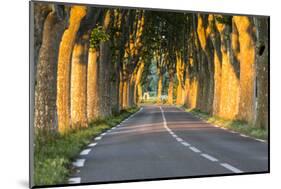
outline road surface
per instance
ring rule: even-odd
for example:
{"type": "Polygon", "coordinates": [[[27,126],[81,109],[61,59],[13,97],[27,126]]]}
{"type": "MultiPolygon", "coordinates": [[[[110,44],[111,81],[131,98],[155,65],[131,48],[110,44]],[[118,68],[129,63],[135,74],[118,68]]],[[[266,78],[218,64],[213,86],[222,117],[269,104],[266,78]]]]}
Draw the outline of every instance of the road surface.
{"type": "Polygon", "coordinates": [[[174,106],[160,106],[152,105],[150,106],[143,106],[141,110],[117,126],[97,137],[92,142],[86,149],[82,151],[73,164],[76,168],[76,170],[69,179],[69,183],[86,183],[116,181],[125,181],[143,179],[161,179],[175,177],[219,175],[226,174],[254,172],[264,172],[268,171],[268,143],[253,139],[240,134],[219,128],[204,122],[190,114],[174,106]]]}

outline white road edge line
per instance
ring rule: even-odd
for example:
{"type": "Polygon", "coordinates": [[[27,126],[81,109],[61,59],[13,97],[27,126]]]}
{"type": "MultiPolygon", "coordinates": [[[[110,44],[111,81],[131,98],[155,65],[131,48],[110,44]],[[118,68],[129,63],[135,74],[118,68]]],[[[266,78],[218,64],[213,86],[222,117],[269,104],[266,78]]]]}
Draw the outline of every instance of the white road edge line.
{"type": "Polygon", "coordinates": [[[81,182],[81,178],[79,177],[76,177],[68,179],[68,183],[70,184],[74,184],[79,183],[81,182]]]}
{"type": "Polygon", "coordinates": [[[83,150],[80,154],[81,155],[88,155],[91,150],[92,149],[87,149],[83,150]]]}
{"type": "Polygon", "coordinates": [[[231,171],[235,173],[241,173],[244,172],[234,167],[227,163],[221,163],[220,165],[231,171]]]}
{"type": "Polygon", "coordinates": [[[87,146],[89,147],[93,147],[97,145],[97,143],[92,143],[87,146]]]}
{"type": "Polygon", "coordinates": [[[195,147],[191,147],[193,146],[189,147],[189,149],[196,153],[200,153],[201,151],[195,147]]]}
{"type": "Polygon", "coordinates": [[[77,159],[76,161],[72,163],[73,166],[78,167],[83,167],[85,162],[85,159],[77,159]]]}
{"type": "Polygon", "coordinates": [[[266,141],[261,139],[256,139],[255,137],[255,140],[266,143],[266,141]]]}
{"type": "Polygon", "coordinates": [[[95,140],[101,140],[103,138],[100,136],[98,137],[96,137],[95,140]]]}
{"type": "Polygon", "coordinates": [[[209,160],[213,162],[217,162],[219,160],[207,154],[201,154],[201,156],[202,156],[209,160]]]}

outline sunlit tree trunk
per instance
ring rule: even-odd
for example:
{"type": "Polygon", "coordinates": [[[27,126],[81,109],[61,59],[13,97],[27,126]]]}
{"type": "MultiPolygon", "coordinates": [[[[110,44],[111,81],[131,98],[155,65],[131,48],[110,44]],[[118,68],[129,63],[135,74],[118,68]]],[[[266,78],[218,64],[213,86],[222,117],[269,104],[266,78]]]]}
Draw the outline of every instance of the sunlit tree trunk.
{"type": "MultiPolygon", "coordinates": [[[[101,99],[100,103],[101,107],[100,106],[101,112],[101,117],[105,117],[111,115],[111,107],[110,98],[111,100],[110,93],[110,70],[111,60],[110,45],[110,41],[108,40],[106,41],[101,41],[100,44],[100,51],[99,72],[99,81],[100,99],[101,99]]],[[[107,33],[109,32],[110,16],[110,12],[108,9],[105,14],[105,17],[103,21],[103,28],[106,32],[107,33]]]]}
{"type": "Polygon", "coordinates": [[[183,78],[184,72],[184,64],[181,56],[180,53],[177,53],[176,64],[176,73],[178,81],[178,84],[176,98],[176,104],[181,105],[184,103],[184,92],[183,94],[184,88],[184,84],[182,83],[184,83],[183,79],[185,78],[183,78]]]}
{"type": "Polygon", "coordinates": [[[34,32],[30,34],[33,35],[33,42],[34,48],[32,49],[31,50],[33,54],[34,62],[34,73],[36,76],[36,70],[38,62],[39,52],[40,49],[42,44],[43,36],[44,25],[46,18],[48,15],[52,10],[52,6],[47,4],[37,2],[30,5],[32,6],[31,8],[33,12],[34,16],[33,25],[34,23],[33,31],[34,32]]]}
{"type": "Polygon", "coordinates": [[[234,16],[233,19],[234,23],[236,24],[239,37],[240,53],[239,57],[240,63],[240,94],[239,115],[239,119],[251,122],[253,122],[254,117],[253,112],[254,114],[254,91],[255,69],[255,46],[253,38],[253,31],[254,27],[252,21],[246,16],[234,16]]]}
{"type": "Polygon", "coordinates": [[[92,121],[96,119],[99,115],[99,107],[98,105],[99,101],[99,97],[98,92],[99,94],[98,85],[98,57],[99,51],[96,51],[98,50],[94,48],[89,50],[88,61],[87,80],[87,116],[89,121],[92,121]]]}
{"type": "Polygon", "coordinates": [[[86,7],[82,6],[72,6],[70,12],[69,25],[67,30],[65,30],[61,40],[59,51],[58,63],[57,82],[57,99],[58,121],[58,129],[60,133],[66,133],[70,128],[70,101],[69,97],[70,89],[70,64],[71,56],[77,31],[78,31],[81,21],[86,14],[86,7]]]}
{"type": "Polygon", "coordinates": [[[158,76],[158,80],[157,95],[157,103],[161,103],[162,102],[161,98],[162,94],[163,82],[163,75],[160,73],[158,76]]]}
{"type": "Polygon", "coordinates": [[[71,77],[71,86],[70,90],[71,98],[71,119],[72,127],[75,128],[83,127],[87,127],[87,115],[86,111],[87,97],[87,73],[88,51],[88,46],[89,36],[86,34],[77,39],[72,53],[71,77]]]}
{"type": "Polygon", "coordinates": [[[35,127],[48,134],[52,131],[56,131],[57,127],[57,118],[56,99],[57,91],[56,87],[57,79],[57,65],[59,45],[59,41],[61,37],[66,26],[66,22],[61,18],[57,17],[57,13],[54,9],[53,11],[49,13],[45,20],[42,33],[42,44],[40,48],[38,59],[36,79],[35,94],[35,127]]]}
{"type": "Polygon", "coordinates": [[[142,95],[141,79],[144,68],[144,62],[142,59],[140,65],[138,68],[135,81],[134,94],[134,104],[140,103],[142,95]]]}
{"type": "Polygon", "coordinates": [[[129,108],[128,107],[128,97],[129,85],[129,81],[127,78],[123,83],[123,101],[122,99],[123,103],[123,109],[129,108]]]}
{"type": "Polygon", "coordinates": [[[135,105],[135,96],[136,98],[135,93],[136,95],[135,90],[135,85],[136,87],[135,82],[136,75],[134,73],[131,77],[129,84],[129,100],[128,104],[129,102],[129,107],[131,107],[135,105]]]}
{"type": "Polygon", "coordinates": [[[239,80],[237,76],[237,70],[233,67],[234,61],[231,57],[232,52],[230,36],[231,36],[230,28],[231,26],[221,23],[216,22],[216,26],[220,34],[221,42],[222,65],[221,70],[221,84],[220,99],[219,116],[220,116],[227,119],[234,119],[237,117],[239,104],[239,80]]]}
{"type": "Polygon", "coordinates": [[[173,104],[173,97],[174,83],[174,72],[169,72],[169,79],[168,94],[168,104],[173,104]]]}
{"type": "Polygon", "coordinates": [[[202,100],[201,106],[202,110],[206,112],[212,113],[213,108],[214,88],[214,56],[213,45],[210,39],[210,34],[214,26],[211,19],[209,24],[209,17],[199,14],[198,17],[197,32],[200,45],[202,49],[201,60],[201,68],[202,74],[201,78],[203,83],[201,87],[203,88],[202,93],[203,91],[201,102],[202,100]]]}
{"type": "Polygon", "coordinates": [[[255,126],[259,128],[269,129],[268,128],[268,89],[269,85],[268,76],[268,68],[269,64],[268,60],[268,52],[269,48],[268,43],[268,34],[269,36],[268,29],[269,25],[268,24],[268,18],[264,18],[258,17],[259,18],[254,18],[254,22],[257,29],[256,31],[257,41],[256,63],[257,74],[256,89],[257,100],[256,115],[255,126]]]}
{"type": "Polygon", "coordinates": [[[119,109],[122,110],[123,108],[123,89],[124,85],[123,87],[124,83],[121,75],[120,73],[120,77],[119,90],[119,109]]]}

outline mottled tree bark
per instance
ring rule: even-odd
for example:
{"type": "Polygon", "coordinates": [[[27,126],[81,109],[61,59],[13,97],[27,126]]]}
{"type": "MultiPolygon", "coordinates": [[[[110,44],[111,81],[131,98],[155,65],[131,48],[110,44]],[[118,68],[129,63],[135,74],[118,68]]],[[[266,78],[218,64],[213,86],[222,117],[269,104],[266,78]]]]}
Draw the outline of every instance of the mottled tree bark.
{"type": "Polygon", "coordinates": [[[185,70],[184,63],[180,54],[181,53],[177,53],[176,60],[176,73],[178,81],[178,84],[176,98],[176,104],[181,105],[184,103],[185,94],[184,91],[185,91],[184,86],[185,88],[184,83],[184,72],[185,70]]]}
{"type": "Polygon", "coordinates": [[[216,22],[216,26],[220,34],[221,40],[221,51],[222,57],[221,84],[219,113],[219,117],[220,116],[227,119],[234,119],[237,117],[239,104],[239,79],[237,76],[235,68],[233,66],[233,60],[231,57],[232,52],[231,43],[231,33],[230,29],[231,25],[227,25],[223,23],[216,22]]]}
{"type": "Polygon", "coordinates": [[[168,94],[168,104],[173,104],[173,97],[174,83],[174,73],[173,71],[171,72],[170,70],[169,75],[169,79],[168,94]]]}
{"type": "Polygon", "coordinates": [[[239,61],[240,59],[240,97],[239,110],[239,114],[238,118],[249,122],[253,122],[254,117],[253,112],[254,114],[254,92],[255,70],[255,46],[253,38],[253,24],[249,17],[245,16],[234,16],[233,19],[234,22],[237,27],[239,44],[240,46],[239,61]]]}
{"type": "Polygon", "coordinates": [[[98,76],[98,61],[99,51],[96,51],[98,50],[94,48],[89,50],[88,61],[87,80],[87,116],[89,121],[93,121],[98,118],[99,114],[99,104],[98,106],[99,100],[99,95],[98,76]]]}
{"type": "Polygon", "coordinates": [[[87,111],[86,107],[87,101],[87,73],[88,51],[88,47],[89,35],[85,34],[85,35],[81,36],[78,38],[76,40],[72,54],[71,75],[71,86],[70,90],[71,104],[71,118],[72,128],[87,127],[87,111]]]}
{"type": "Polygon", "coordinates": [[[257,81],[256,85],[257,89],[257,102],[256,113],[255,126],[259,128],[269,129],[268,128],[268,120],[269,122],[268,113],[268,87],[269,82],[268,77],[268,68],[269,64],[268,60],[268,54],[269,46],[268,41],[269,37],[268,28],[269,27],[268,22],[268,18],[264,18],[258,17],[260,18],[255,18],[254,22],[257,29],[256,32],[257,40],[256,45],[257,43],[256,50],[256,63],[257,81]]]}
{"type": "Polygon", "coordinates": [[[140,103],[142,97],[142,93],[141,80],[142,74],[144,70],[144,62],[142,59],[141,62],[137,70],[135,82],[134,93],[134,104],[140,103]]]}
{"type": "MultiPolygon", "coordinates": [[[[101,41],[100,44],[100,51],[99,72],[99,86],[100,94],[99,92],[100,98],[100,117],[105,117],[111,115],[111,111],[110,92],[110,70],[111,60],[110,45],[110,41],[108,40],[106,41],[101,41]]],[[[108,9],[105,14],[105,17],[103,21],[103,28],[107,33],[109,32],[110,16],[110,12],[108,9]]]]}
{"type": "Polygon", "coordinates": [[[48,133],[52,131],[56,131],[57,127],[56,96],[57,92],[56,88],[57,76],[56,74],[57,70],[57,64],[59,44],[60,39],[64,30],[66,26],[66,22],[61,18],[59,18],[55,10],[49,13],[45,20],[43,29],[42,44],[40,48],[38,60],[36,79],[35,94],[35,127],[41,130],[46,133],[48,133]]]}
{"type": "Polygon", "coordinates": [[[64,33],[61,40],[59,51],[58,63],[57,84],[57,99],[58,121],[58,129],[60,133],[66,133],[70,128],[71,123],[70,122],[70,98],[69,100],[70,92],[70,68],[71,54],[73,49],[74,43],[78,29],[79,29],[80,23],[83,18],[86,14],[86,7],[82,6],[73,6],[71,8],[68,28],[64,33]]]}
{"type": "Polygon", "coordinates": [[[160,73],[158,76],[158,80],[157,95],[157,103],[161,103],[162,101],[161,97],[162,95],[163,81],[163,75],[160,73]]]}

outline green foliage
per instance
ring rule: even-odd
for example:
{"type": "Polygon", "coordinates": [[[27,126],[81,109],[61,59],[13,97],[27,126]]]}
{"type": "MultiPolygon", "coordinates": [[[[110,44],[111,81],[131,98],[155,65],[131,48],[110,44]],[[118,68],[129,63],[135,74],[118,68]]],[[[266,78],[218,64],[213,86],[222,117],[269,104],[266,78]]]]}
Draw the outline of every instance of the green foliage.
{"type": "Polygon", "coordinates": [[[262,139],[267,140],[268,136],[268,134],[267,130],[260,128],[254,127],[253,125],[249,125],[249,124],[243,121],[237,120],[230,120],[224,119],[220,117],[216,116],[212,116],[207,113],[201,111],[197,109],[188,109],[187,111],[198,117],[199,117],[209,123],[217,125],[221,127],[227,128],[234,131],[245,134],[252,137],[262,139]]]}
{"type": "Polygon", "coordinates": [[[67,179],[71,172],[71,163],[75,157],[85,146],[89,144],[92,138],[98,135],[108,129],[120,123],[124,119],[130,115],[138,110],[138,108],[133,108],[126,110],[122,111],[120,114],[103,119],[98,119],[88,125],[90,127],[74,131],[64,136],[60,135],[53,135],[52,137],[48,136],[48,140],[41,135],[36,135],[35,144],[35,151],[34,153],[35,161],[34,165],[35,169],[34,173],[35,183],[36,186],[45,185],[66,184],[67,179]]]}
{"type": "Polygon", "coordinates": [[[93,28],[90,35],[90,47],[91,49],[96,48],[97,48],[98,44],[101,42],[103,42],[109,40],[109,36],[110,37],[103,28],[102,26],[98,26],[94,28],[93,28]]]}

